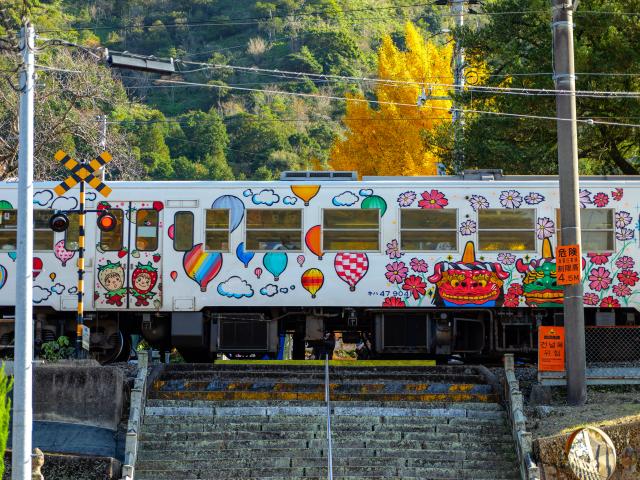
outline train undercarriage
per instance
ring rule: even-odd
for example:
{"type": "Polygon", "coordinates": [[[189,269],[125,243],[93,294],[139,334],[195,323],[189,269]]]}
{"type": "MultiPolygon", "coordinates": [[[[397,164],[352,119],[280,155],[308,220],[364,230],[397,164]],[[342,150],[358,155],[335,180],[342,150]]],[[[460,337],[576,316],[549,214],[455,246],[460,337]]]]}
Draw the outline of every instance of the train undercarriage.
{"type": "MultiPolygon", "coordinates": [[[[533,357],[537,349],[537,328],[541,325],[563,325],[562,309],[545,308],[531,309],[409,309],[346,308],[281,308],[258,311],[246,309],[206,309],[200,312],[88,312],[85,323],[91,328],[90,341],[92,356],[104,364],[128,359],[137,343],[142,339],[162,353],[177,349],[186,361],[209,361],[222,354],[233,357],[266,358],[282,358],[283,338],[288,336],[291,344],[289,355],[292,359],[305,359],[307,349],[312,348],[315,355],[327,351],[327,339],[338,333],[344,343],[359,344],[365,348],[358,350],[358,358],[458,358],[476,361],[493,360],[508,352],[533,357]]],[[[76,317],[72,313],[34,308],[34,332],[36,353],[43,344],[64,335],[74,339],[76,317]]],[[[585,309],[585,323],[587,327],[627,327],[640,326],[640,313],[632,309],[585,309]]],[[[5,358],[13,355],[13,311],[3,310],[0,322],[0,354],[5,358]]]]}

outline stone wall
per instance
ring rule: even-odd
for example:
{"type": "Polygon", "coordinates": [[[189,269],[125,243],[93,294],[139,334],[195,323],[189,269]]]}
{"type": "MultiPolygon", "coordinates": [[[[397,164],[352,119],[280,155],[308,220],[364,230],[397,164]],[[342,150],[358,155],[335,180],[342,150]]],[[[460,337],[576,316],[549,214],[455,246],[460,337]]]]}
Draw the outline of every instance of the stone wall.
{"type": "MultiPolygon", "coordinates": [[[[42,471],[45,480],[119,480],[120,462],[112,458],[84,456],[45,454],[45,461],[42,471]]],[[[7,451],[4,458],[5,462],[5,472],[3,476],[3,480],[9,480],[11,477],[11,452],[7,451]]]]}

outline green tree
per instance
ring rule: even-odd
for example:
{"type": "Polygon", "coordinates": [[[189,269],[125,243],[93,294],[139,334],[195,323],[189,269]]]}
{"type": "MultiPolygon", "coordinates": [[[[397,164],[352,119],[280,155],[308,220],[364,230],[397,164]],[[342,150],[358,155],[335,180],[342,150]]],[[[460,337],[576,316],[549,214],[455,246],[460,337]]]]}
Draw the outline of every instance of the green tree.
{"type": "MultiPolygon", "coordinates": [[[[478,29],[466,28],[462,31],[462,42],[469,60],[487,62],[490,75],[487,85],[529,89],[538,88],[554,88],[551,70],[552,58],[552,39],[550,33],[550,5],[546,0],[489,0],[485,5],[486,11],[498,14],[487,16],[487,23],[478,29]],[[515,11],[531,12],[517,15],[500,13],[515,11]]],[[[640,38],[637,17],[610,13],[640,10],[640,0],[582,0],[575,14],[575,59],[578,90],[623,91],[637,91],[640,87],[640,76],[605,75],[609,73],[621,74],[640,71],[640,53],[637,48],[640,38]]],[[[465,167],[501,168],[510,173],[557,174],[556,125],[555,121],[468,114],[464,134],[465,167]]],[[[640,130],[618,126],[579,124],[578,134],[580,166],[582,173],[605,174],[619,173],[640,174],[639,150],[640,130]]],[[[542,116],[555,116],[555,98],[551,96],[514,95],[468,92],[460,98],[466,108],[542,116]]],[[[640,102],[629,99],[593,98],[578,97],[577,102],[577,117],[616,122],[640,116],[640,102]]]]}
{"type": "Polygon", "coordinates": [[[2,478],[5,470],[4,459],[9,430],[11,405],[10,393],[13,386],[13,379],[5,374],[4,363],[0,369],[0,478],[2,478]]]}

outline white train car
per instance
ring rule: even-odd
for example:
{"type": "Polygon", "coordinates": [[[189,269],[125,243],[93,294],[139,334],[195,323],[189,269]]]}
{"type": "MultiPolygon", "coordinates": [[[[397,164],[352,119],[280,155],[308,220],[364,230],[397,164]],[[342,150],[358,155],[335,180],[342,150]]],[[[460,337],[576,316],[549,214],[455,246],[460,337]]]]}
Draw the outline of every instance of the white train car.
{"type": "MultiPolygon", "coordinates": [[[[164,350],[176,345],[187,358],[205,358],[216,352],[274,353],[278,346],[278,334],[292,333],[298,357],[305,341],[318,341],[326,330],[369,333],[380,353],[444,354],[534,350],[536,325],[562,322],[563,289],[556,282],[555,249],[559,242],[559,198],[557,177],[502,176],[499,172],[488,171],[448,177],[392,178],[365,177],[361,182],[350,172],[287,172],[279,182],[110,182],[113,192],[107,200],[89,192],[87,207],[110,210],[119,222],[111,233],[97,230],[94,213],[87,214],[86,289],[85,307],[92,332],[92,347],[103,360],[114,359],[127,345],[130,333],[140,333],[164,350]]],[[[581,186],[584,303],[589,324],[640,325],[640,179],[630,177],[582,178],[581,186]]],[[[53,233],[47,223],[54,210],[72,210],[77,207],[77,192],[72,190],[64,197],[55,196],[53,183],[37,183],[34,190],[34,313],[38,343],[74,331],[77,296],[77,220],[71,215],[71,227],[64,233],[53,233]]],[[[0,309],[4,319],[1,327],[0,349],[11,348],[16,275],[17,183],[0,183],[0,309]]]]}

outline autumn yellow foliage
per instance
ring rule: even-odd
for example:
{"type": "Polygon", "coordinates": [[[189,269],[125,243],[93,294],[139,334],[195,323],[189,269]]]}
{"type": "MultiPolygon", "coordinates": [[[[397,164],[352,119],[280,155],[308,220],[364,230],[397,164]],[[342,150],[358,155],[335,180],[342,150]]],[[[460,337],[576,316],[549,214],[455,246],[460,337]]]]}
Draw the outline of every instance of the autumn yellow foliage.
{"type": "Polygon", "coordinates": [[[361,101],[364,96],[352,96],[348,102],[344,122],[346,129],[344,138],[336,140],[332,148],[329,163],[333,170],[355,170],[361,175],[436,175],[438,159],[437,152],[424,141],[423,132],[432,130],[440,125],[451,121],[450,109],[451,105],[448,95],[453,79],[451,68],[452,49],[451,42],[441,47],[424,39],[416,27],[408,22],[405,28],[406,51],[402,51],[395,46],[390,36],[384,38],[378,53],[378,79],[398,81],[400,83],[376,82],[375,94],[377,103],[361,101]],[[448,97],[442,100],[429,100],[421,107],[417,107],[417,100],[423,89],[427,84],[426,93],[434,97],[448,97]],[[440,84],[429,89],[429,84],[440,84]]]}

